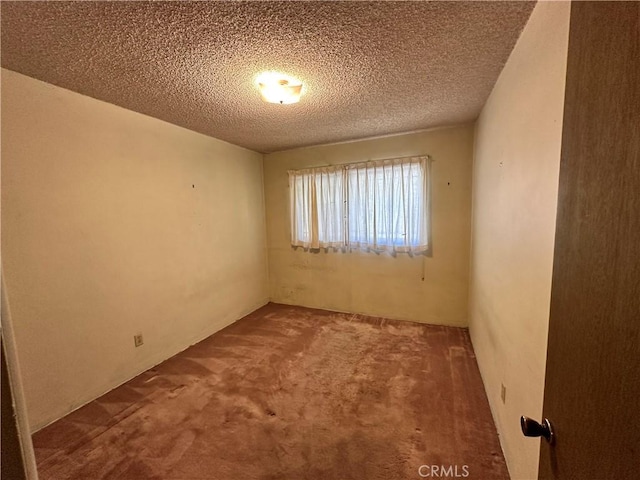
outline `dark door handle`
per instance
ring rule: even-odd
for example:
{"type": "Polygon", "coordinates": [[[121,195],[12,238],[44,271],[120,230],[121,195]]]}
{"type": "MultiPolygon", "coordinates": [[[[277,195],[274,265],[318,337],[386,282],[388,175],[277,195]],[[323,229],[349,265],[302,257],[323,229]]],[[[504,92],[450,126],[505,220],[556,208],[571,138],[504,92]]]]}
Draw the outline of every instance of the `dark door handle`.
{"type": "Polygon", "coordinates": [[[551,424],[549,420],[545,418],[542,424],[526,416],[522,416],[520,421],[523,434],[528,437],[544,437],[550,444],[554,444],[555,438],[554,432],[551,424]]]}

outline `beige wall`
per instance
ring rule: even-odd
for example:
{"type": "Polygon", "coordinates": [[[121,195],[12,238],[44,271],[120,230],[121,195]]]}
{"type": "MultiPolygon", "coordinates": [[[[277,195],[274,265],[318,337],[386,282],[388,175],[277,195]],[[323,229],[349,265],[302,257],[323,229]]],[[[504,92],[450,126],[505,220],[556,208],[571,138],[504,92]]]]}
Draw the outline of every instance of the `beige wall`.
{"type": "Polygon", "coordinates": [[[37,429],[261,306],[268,301],[262,167],[263,155],[2,69],[2,259],[31,427],[37,429]],[[142,332],[145,345],[134,349],[133,334],[142,332]]]}
{"type": "Polygon", "coordinates": [[[512,479],[537,479],[539,440],[524,438],[520,431],[519,416],[525,414],[540,421],[542,408],[558,184],[570,3],[540,2],[536,7],[477,122],[474,166],[473,223],[470,300],[470,333],[512,479]],[[501,382],[506,386],[506,404],[502,403],[500,397],[501,382]]]}
{"type": "Polygon", "coordinates": [[[338,144],[297,149],[265,155],[264,165],[271,299],[276,302],[439,324],[467,326],[468,274],[470,230],[470,203],[473,126],[463,126],[417,133],[338,144]],[[356,162],[372,159],[428,153],[432,158],[433,257],[399,255],[394,258],[387,254],[329,252],[311,253],[290,248],[288,179],[286,170],[315,166],[356,162]]]}

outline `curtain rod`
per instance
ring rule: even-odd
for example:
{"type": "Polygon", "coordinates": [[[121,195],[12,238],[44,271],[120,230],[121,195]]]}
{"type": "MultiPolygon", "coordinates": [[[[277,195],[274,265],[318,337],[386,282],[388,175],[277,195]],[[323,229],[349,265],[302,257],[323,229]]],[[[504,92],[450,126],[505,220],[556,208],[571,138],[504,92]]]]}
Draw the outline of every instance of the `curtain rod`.
{"type": "Polygon", "coordinates": [[[351,165],[364,164],[374,162],[390,160],[401,160],[411,158],[426,157],[428,161],[433,162],[433,159],[429,155],[425,154],[419,154],[415,155],[410,155],[399,157],[392,157],[376,159],[371,159],[367,160],[348,163],[341,163],[321,165],[304,167],[298,170],[304,170],[316,168],[320,168],[337,166],[346,165],[351,165]]]}

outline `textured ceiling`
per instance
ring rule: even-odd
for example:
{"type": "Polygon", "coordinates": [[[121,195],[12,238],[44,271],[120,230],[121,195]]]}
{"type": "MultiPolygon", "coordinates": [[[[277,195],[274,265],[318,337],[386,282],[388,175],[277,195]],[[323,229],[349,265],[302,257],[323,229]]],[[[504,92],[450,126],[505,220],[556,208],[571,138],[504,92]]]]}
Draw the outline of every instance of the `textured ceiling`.
{"type": "Polygon", "coordinates": [[[2,31],[2,65],[11,70],[261,152],[403,132],[471,121],[477,117],[535,4],[529,2],[63,2],[1,2],[2,31]],[[304,94],[299,104],[276,105],[263,102],[253,80],[262,70],[278,70],[303,80],[304,94]]]}

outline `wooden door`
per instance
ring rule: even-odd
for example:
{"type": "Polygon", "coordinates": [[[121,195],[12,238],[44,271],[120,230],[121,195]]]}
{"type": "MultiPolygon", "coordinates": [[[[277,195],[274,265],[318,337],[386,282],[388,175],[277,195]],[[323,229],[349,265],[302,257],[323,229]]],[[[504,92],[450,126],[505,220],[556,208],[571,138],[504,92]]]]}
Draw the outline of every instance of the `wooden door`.
{"type": "Polygon", "coordinates": [[[544,416],[552,422],[556,436],[555,446],[542,441],[539,479],[639,479],[640,473],[640,2],[573,2],[571,12],[557,223],[554,259],[544,411],[544,416]]]}

